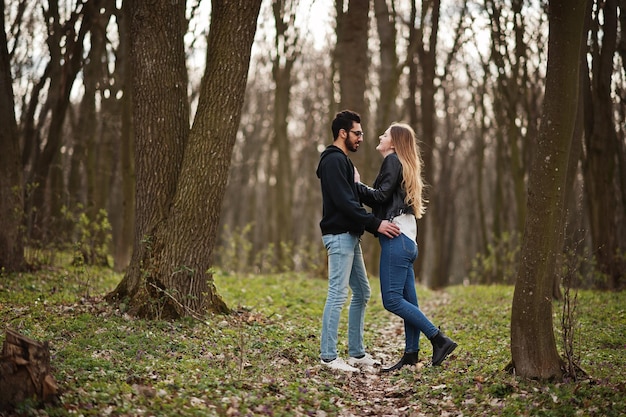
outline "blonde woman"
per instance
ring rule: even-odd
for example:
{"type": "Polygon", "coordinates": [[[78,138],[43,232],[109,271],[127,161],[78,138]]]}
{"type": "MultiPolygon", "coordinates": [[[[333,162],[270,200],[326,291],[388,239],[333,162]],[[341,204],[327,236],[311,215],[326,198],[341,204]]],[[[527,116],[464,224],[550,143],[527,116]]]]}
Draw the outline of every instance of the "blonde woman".
{"type": "Polygon", "coordinates": [[[405,348],[403,357],[394,365],[389,368],[383,368],[381,372],[390,372],[418,362],[420,336],[421,332],[430,340],[433,349],[432,366],[440,365],[457,346],[455,342],[441,332],[424,314],[419,307],[416,293],[413,263],[417,257],[418,251],[416,240],[418,232],[417,219],[421,218],[425,211],[424,201],[422,197],[423,182],[421,174],[422,164],[414,131],[408,124],[394,123],[379,137],[380,142],[376,148],[384,158],[378,175],[372,188],[362,184],[357,170],[355,177],[361,201],[372,208],[374,214],[377,218],[390,220],[399,226],[401,234],[392,238],[382,235],[378,236],[381,247],[380,266],[380,281],[383,305],[389,311],[404,319],[405,335],[405,348]]]}

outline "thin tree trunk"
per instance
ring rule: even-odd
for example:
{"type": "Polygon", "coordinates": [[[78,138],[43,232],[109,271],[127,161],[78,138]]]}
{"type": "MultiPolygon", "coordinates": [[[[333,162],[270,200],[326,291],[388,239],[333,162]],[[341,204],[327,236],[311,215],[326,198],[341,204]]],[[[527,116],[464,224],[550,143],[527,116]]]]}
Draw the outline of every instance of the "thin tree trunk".
{"type": "Polygon", "coordinates": [[[273,118],[274,132],[272,136],[272,171],[275,181],[271,186],[272,216],[272,232],[270,241],[274,244],[277,265],[280,269],[293,270],[293,261],[290,255],[290,251],[293,247],[293,238],[294,220],[292,216],[293,200],[293,183],[291,162],[293,157],[291,153],[292,147],[289,140],[287,126],[290,104],[290,96],[292,84],[292,72],[294,64],[299,55],[299,38],[298,33],[293,33],[294,28],[289,28],[289,22],[294,20],[295,6],[293,2],[273,1],[273,9],[276,28],[275,48],[277,52],[274,59],[272,73],[275,86],[274,95],[274,111],[273,118]]]}
{"type": "Polygon", "coordinates": [[[395,16],[389,10],[386,0],[374,0],[374,9],[380,43],[380,66],[379,70],[380,88],[380,97],[377,103],[376,119],[374,124],[376,132],[384,132],[391,122],[396,121],[400,121],[401,116],[398,111],[395,101],[398,95],[400,77],[403,71],[404,65],[400,65],[396,50],[397,38],[397,33],[395,27],[395,16]]]}
{"type": "MultiPolygon", "coordinates": [[[[486,123],[486,108],[484,100],[484,89],[482,94],[478,93],[476,97],[477,105],[479,109],[477,122],[479,126],[479,130],[475,142],[475,149],[477,162],[476,171],[477,178],[475,198],[477,206],[477,212],[479,228],[478,231],[478,246],[481,253],[487,253],[488,245],[488,235],[487,230],[484,199],[483,199],[485,183],[484,179],[485,161],[485,140],[488,130],[486,123]]],[[[484,85],[486,82],[486,77],[485,75],[484,85]]]]}
{"type": "Polygon", "coordinates": [[[607,281],[598,284],[606,288],[617,288],[626,268],[617,255],[620,249],[620,238],[617,233],[624,228],[620,224],[618,192],[619,182],[618,176],[619,162],[618,157],[619,153],[618,142],[614,121],[613,103],[611,88],[614,60],[617,44],[617,7],[616,0],[606,0],[596,12],[591,31],[592,79],[590,85],[590,96],[591,104],[586,107],[591,111],[586,114],[585,141],[586,154],[583,165],[592,238],[599,269],[607,276],[607,281]],[[602,20],[598,15],[602,12],[602,20]]]}
{"type": "MultiPolygon", "coordinates": [[[[10,57],[8,52],[4,18],[0,21],[0,123],[1,127],[0,132],[0,269],[9,272],[22,271],[26,266],[24,255],[24,247],[22,227],[23,213],[23,191],[22,168],[19,155],[19,140],[15,115],[11,71],[10,57]]],[[[0,4],[0,16],[4,16],[4,0],[0,4]]]]}
{"type": "MultiPolygon", "coordinates": [[[[422,130],[421,140],[423,143],[421,147],[424,166],[424,179],[427,186],[425,193],[426,198],[429,202],[428,209],[428,222],[421,222],[420,233],[430,236],[431,245],[422,245],[418,259],[418,265],[427,255],[429,248],[437,251],[444,246],[441,233],[443,226],[437,214],[440,209],[435,198],[431,197],[430,193],[442,192],[435,180],[434,152],[437,146],[435,142],[436,126],[435,86],[436,70],[436,52],[440,11],[440,0],[430,0],[422,2],[422,11],[416,39],[419,62],[419,67],[421,68],[422,82],[420,93],[421,115],[420,119],[422,130]],[[430,29],[426,20],[430,14],[430,29]],[[425,33],[429,33],[428,38],[424,40],[425,33]]],[[[443,260],[440,253],[435,252],[432,257],[433,261],[433,268],[427,283],[431,288],[441,287],[447,278],[441,275],[442,268],[440,264],[443,260]]],[[[418,271],[422,269],[418,267],[418,271]]]]}
{"type": "Polygon", "coordinates": [[[129,7],[127,2],[123,2],[117,16],[120,35],[120,51],[116,63],[116,71],[123,83],[122,88],[123,95],[121,101],[121,134],[118,142],[120,146],[120,156],[119,174],[121,178],[121,203],[114,212],[120,212],[120,227],[112,230],[114,243],[113,254],[115,271],[125,270],[130,263],[133,245],[133,234],[135,223],[135,189],[136,179],[134,167],[134,143],[132,109],[132,75],[129,68],[130,56],[130,22],[129,7]]]}
{"type": "Polygon", "coordinates": [[[72,86],[82,65],[82,57],[85,37],[91,28],[92,18],[87,7],[82,14],[76,11],[72,13],[68,22],[61,22],[57,1],[48,2],[49,7],[44,15],[53,27],[51,31],[52,35],[47,40],[51,59],[49,65],[51,69],[45,73],[49,75],[50,86],[45,110],[40,113],[41,119],[49,117],[49,127],[44,147],[39,153],[36,149],[31,171],[27,183],[36,185],[33,192],[32,207],[27,207],[27,215],[32,216],[31,221],[37,238],[50,237],[49,222],[52,216],[59,217],[60,213],[52,213],[46,209],[46,197],[50,192],[49,178],[51,166],[59,156],[59,151],[63,141],[63,130],[65,118],[69,105],[72,86]],[[77,34],[74,27],[79,16],[83,17],[77,34]]]}

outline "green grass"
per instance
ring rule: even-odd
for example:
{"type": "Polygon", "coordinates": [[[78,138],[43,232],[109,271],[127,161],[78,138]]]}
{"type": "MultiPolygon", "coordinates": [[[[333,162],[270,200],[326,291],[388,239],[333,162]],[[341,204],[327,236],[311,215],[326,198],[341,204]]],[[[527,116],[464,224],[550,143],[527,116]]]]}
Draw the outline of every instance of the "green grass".
{"type": "MultiPolygon", "coordinates": [[[[0,319],[6,325],[33,339],[50,341],[52,372],[62,391],[59,404],[39,410],[26,405],[17,409],[17,415],[78,416],[207,416],[408,415],[599,416],[625,416],[626,334],[626,298],[624,293],[580,291],[577,307],[576,352],[580,357],[580,365],[590,375],[582,380],[553,383],[524,380],[502,371],[510,360],[509,323],[513,287],[504,286],[457,286],[437,293],[418,286],[420,305],[433,322],[459,343],[459,349],[440,367],[429,367],[430,343],[423,339],[420,364],[390,375],[367,373],[355,375],[335,374],[318,365],[319,326],[326,293],[326,281],[293,274],[262,276],[216,276],[218,291],[237,313],[229,316],[210,316],[203,322],[188,319],[173,322],[138,320],[101,301],[122,277],[106,269],[65,266],[32,274],[0,275],[0,319]]],[[[401,321],[382,308],[377,279],[372,279],[373,291],[366,318],[366,343],[370,352],[388,365],[399,358],[403,344],[401,321]]],[[[340,353],[346,355],[347,305],[340,330],[340,353]]],[[[560,304],[554,303],[555,334],[560,347],[560,304]]]]}

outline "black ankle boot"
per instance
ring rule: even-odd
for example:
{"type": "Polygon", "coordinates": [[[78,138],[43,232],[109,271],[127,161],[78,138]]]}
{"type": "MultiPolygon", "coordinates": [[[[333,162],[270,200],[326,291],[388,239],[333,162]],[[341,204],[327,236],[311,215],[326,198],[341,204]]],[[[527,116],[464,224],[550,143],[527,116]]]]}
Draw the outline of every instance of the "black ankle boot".
{"type": "Polygon", "coordinates": [[[395,371],[401,369],[405,365],[415,365],[418,361],[418,355],[419,351],[414,352],[406,352],[402,357],[396,364],[389,368],[382,368],[380,372],[390,372],[395,371]]]}
{"type": "Polygon", "coordinates": [[[452,340],[440,331],[430,340],[433,347],[432,365],[437,366],[441,364],[446,358],[449,354],[453,352],[458,345],[452,340]]]}

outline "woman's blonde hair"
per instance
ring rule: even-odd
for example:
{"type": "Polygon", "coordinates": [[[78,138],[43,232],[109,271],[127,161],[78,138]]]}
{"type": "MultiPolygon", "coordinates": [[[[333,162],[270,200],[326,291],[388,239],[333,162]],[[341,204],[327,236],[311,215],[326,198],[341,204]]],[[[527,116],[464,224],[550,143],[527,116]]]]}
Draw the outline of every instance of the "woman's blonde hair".
{"type": "Polygon", "coordinates": [[[414,131],[408,124],[393,122],[390,128],[391,142],[400,161],[403,169],[403,181],[402,185],[406,193],[406,203],[413,208],[416,218],[420,219],[425,212],[425,205],[427,201],[423,199],[422,194],[425,185],[422,176],[422,170],[423,162],[421,158],[416,136],[414,131]]]}

